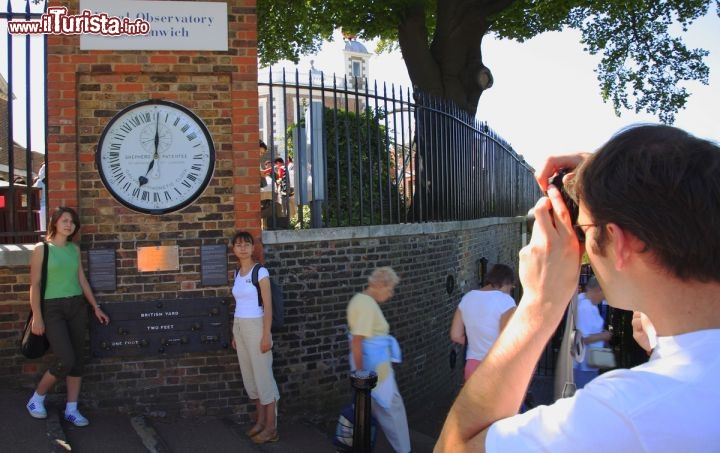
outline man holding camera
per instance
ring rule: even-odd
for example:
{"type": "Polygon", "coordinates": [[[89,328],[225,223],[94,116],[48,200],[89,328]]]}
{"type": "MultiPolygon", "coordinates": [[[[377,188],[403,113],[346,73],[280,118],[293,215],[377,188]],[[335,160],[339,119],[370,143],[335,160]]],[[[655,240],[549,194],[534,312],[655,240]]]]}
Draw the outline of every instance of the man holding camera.
{"type": "Polygon", "coordinates": [[[716,414],[720,399],[720,386],[716,386],[720,368],[720,254],[720,147],[671,127],[658,125],[628,128],[615,136],[595,153],[550,158],[537,175],[540,187],[548,193],[534,207],[535,224],[530,242],[520,253],[520,279],[525,290],[517,310],[483,362],[466,383],[450,411],[435,449],[439,452],[486,451],[710,451],[720,445],[716,414]],[[633,323],[637,340],[648,349],[653,343],[646,333],[653,325],[658,335],[649,361],[632,369],[618,369],[602,374],[572,396],[517,415],[538,358],[559,323],[578,282],[581,253],[586,252],[610,306],[638,312],[633,323]],[[573,220],[558,188],[547,183],[548,178],[563,168],[576,170],[563,179],[579,206],[578,218],[573,220]]]}

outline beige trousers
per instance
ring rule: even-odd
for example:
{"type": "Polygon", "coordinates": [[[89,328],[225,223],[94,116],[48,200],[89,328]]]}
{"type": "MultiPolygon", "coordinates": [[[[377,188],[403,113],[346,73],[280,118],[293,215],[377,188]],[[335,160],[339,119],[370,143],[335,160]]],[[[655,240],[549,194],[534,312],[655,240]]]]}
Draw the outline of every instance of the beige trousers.
{"type": "Polygon", "coordinates": [[[234,318],[233,329],[233,334],[236,344],[236,350],[244,386],[250,399],[259,399],[263,406],[279,400],[279,391],[273,375],[272,365],[273,359],[272,350],[265,353],[260,353],[260,345],[263,327],[263,317],[256,318],[234,318]]]}

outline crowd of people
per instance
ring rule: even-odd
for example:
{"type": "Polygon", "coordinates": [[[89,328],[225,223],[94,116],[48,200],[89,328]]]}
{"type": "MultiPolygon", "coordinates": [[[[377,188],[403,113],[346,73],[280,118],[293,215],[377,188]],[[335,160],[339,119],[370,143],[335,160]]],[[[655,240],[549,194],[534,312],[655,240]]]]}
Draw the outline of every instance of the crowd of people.
{"type": "MultiPolygon", "coordinates": [[[[486,451],[714,451],[720,443],[720,434],[713,416],[720,397],[720,389],[714,383],[720,370],[720,358],[715,354],[720,338],[720,147],[672,127],[643,125],[622,130],[596,152],[550,157],[537,174],[538,185],[547,193],[533,207],[535,222],[529,243],[521,250],[518,270],[523,296],[517,305],[511,296],[516,274],[510,267],[497,263],[486,276],[485,285],[464,295],[449,327],[451,341],[467,346],[465,382],[448,415],[434,451],[439,452],[486,451]],[[598,308],[606,300],[612,316],[632,324],[634,341],[645,356],[632,363],[620,362],[620,368],[601,373],[582,361],[575,366],[576,395],[518,413],[539,357],[561,321],[578,285],[582,255],[586,254],[594,273],[579,297],[577,324],[585,346],[617,345],[612,319],[604,319],[598,308]],[[563,181],[580,209],[574,220],[559,190],[547,181],[561,169],[570,170],[563,181]]],[[[26,408],[33,417],[45,418],[44,397],[60,377],[67,379],[68,397],[65,418],[80,427],[89,423],[76,409],[81,380],[87,305],[102,324],[110,321],[93,296],[82,269],[77,246],[70,241],[80,226],[76,212],[62,207],[50,219],[47,244],[39,243],[32,255],[30,300],[33,333],[47,333],[58,360],[43,376],[26,408]],[[44,310],[40,305],[42,248],[48,246],[50,253],[44,310]]],[[[238,264],[232,291],[235,301],[232,345],[237,352],[244,388],[256,408],[254,423],[246,433],[257,443],[276,442],[279,393],[272,369],[271,297],[268,269],[259,268],[257,288],[252,279],[254,239],[249,232],[237,232],[230,242],[238,264]]],[[[393,296],[400,279],[391,267],[380,267],[371,271],[365,289],[354,295],[347,305],[350,369],[373,370],[379,382],[372,392],[372,413],[396,452],[411,452],[406,412],[392,365],[402,360],[401,347],[381,309],[393,296]]]]}
{"type": "Polygon", "coordinates": [[[262,229],[267,229],[273,217],[277,226],[287,227],[288,221],[297,214],[297,208],[295,196],[295,169],[292,156],[288,156],[287,164],[283,158],[278,156],[271,160],[272,155],[268,151],[267,145],[260,139],[259,146],[259,157],[262,164],[260,172],[261,214],[262,229]]]}

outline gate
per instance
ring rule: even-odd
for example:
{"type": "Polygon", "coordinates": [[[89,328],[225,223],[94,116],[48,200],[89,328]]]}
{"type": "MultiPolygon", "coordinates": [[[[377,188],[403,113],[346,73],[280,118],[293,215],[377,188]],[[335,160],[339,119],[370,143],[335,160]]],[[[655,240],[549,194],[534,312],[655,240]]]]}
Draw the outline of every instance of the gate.
{"type": "Polygon", "coordinates": [[[0,243],[13,243],[36,242],[41,238],[46,228],[47,174],[45,170],[46,162],[46,86],[47,68],[45,35],[13,35],[8,32],[8,21],[39,21],[46,8],[45,0],[9,0],[4,9],[0,11],[0,243]]]}

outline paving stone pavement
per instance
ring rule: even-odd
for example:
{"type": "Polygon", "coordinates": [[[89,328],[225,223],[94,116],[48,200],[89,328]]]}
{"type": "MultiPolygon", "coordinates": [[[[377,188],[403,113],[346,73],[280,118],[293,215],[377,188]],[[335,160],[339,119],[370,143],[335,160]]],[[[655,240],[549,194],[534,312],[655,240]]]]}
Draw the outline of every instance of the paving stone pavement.
{"type": "MultiPolygon", "coordinates": [[[[1,389],[0,397],[0,453],[58,453],[63,452],[90,453],[209,453],[265,452],[270,453],[332,453],[336,451],[331,440],[331,432],[325,432],[318,427],[300,422],[289,422],[279,418],[280,442],[255,445],[244,433],[248,426],[238,424],[227,418],[202,417],[196,418],[154,418],[142,416],[132,416],[110,411],[81,407],[82,412],[90,421],[90,426],[79,428],[61,419],[64,405],[58,398],[47,400],[48,419],[42,420],[32,419],[24,406],[32,392],[28,390],[1,389]]],[[[434,437],[412,429],[411,436],[414,451],[418,453],[430,453],[435,443],[434,437]]],[[[393,453],[383,435],[379,433],[375,453],[393,453]]]]}
{"type": "MultiPolygon", "coordinates": [[[[112,411],[80,407],[83,413],[90,421],[90,426],[79,428],[63,420],[62,413],[64,408],[63,395],[50,395],[46,404],[49,417],[45,420],[32,419],[24,407],[33,390],[0,388],[0,453],[208,453],[241,453],[245,452],[286,453],[332,453],[336,451],[331,440],[332,433],[308,423],[291,421],[281,415],[279,421],[280,442],[256,446],[244,433],[248,426],[238,424],[228,418],[201,417],[195,418],[130,416],[112,411]]],[[[431,453],[455,394],[450,390],[445,394],[436,394],[422,405],[422,410],[408,413],[412,445],[414,453],[431,453]]],[[[551,401],[552,378],[534,380],[531,388],[536,404],[545,404],[551,401]]],[[[393,453],[379,429],[375,453],[393,453]]]]}

